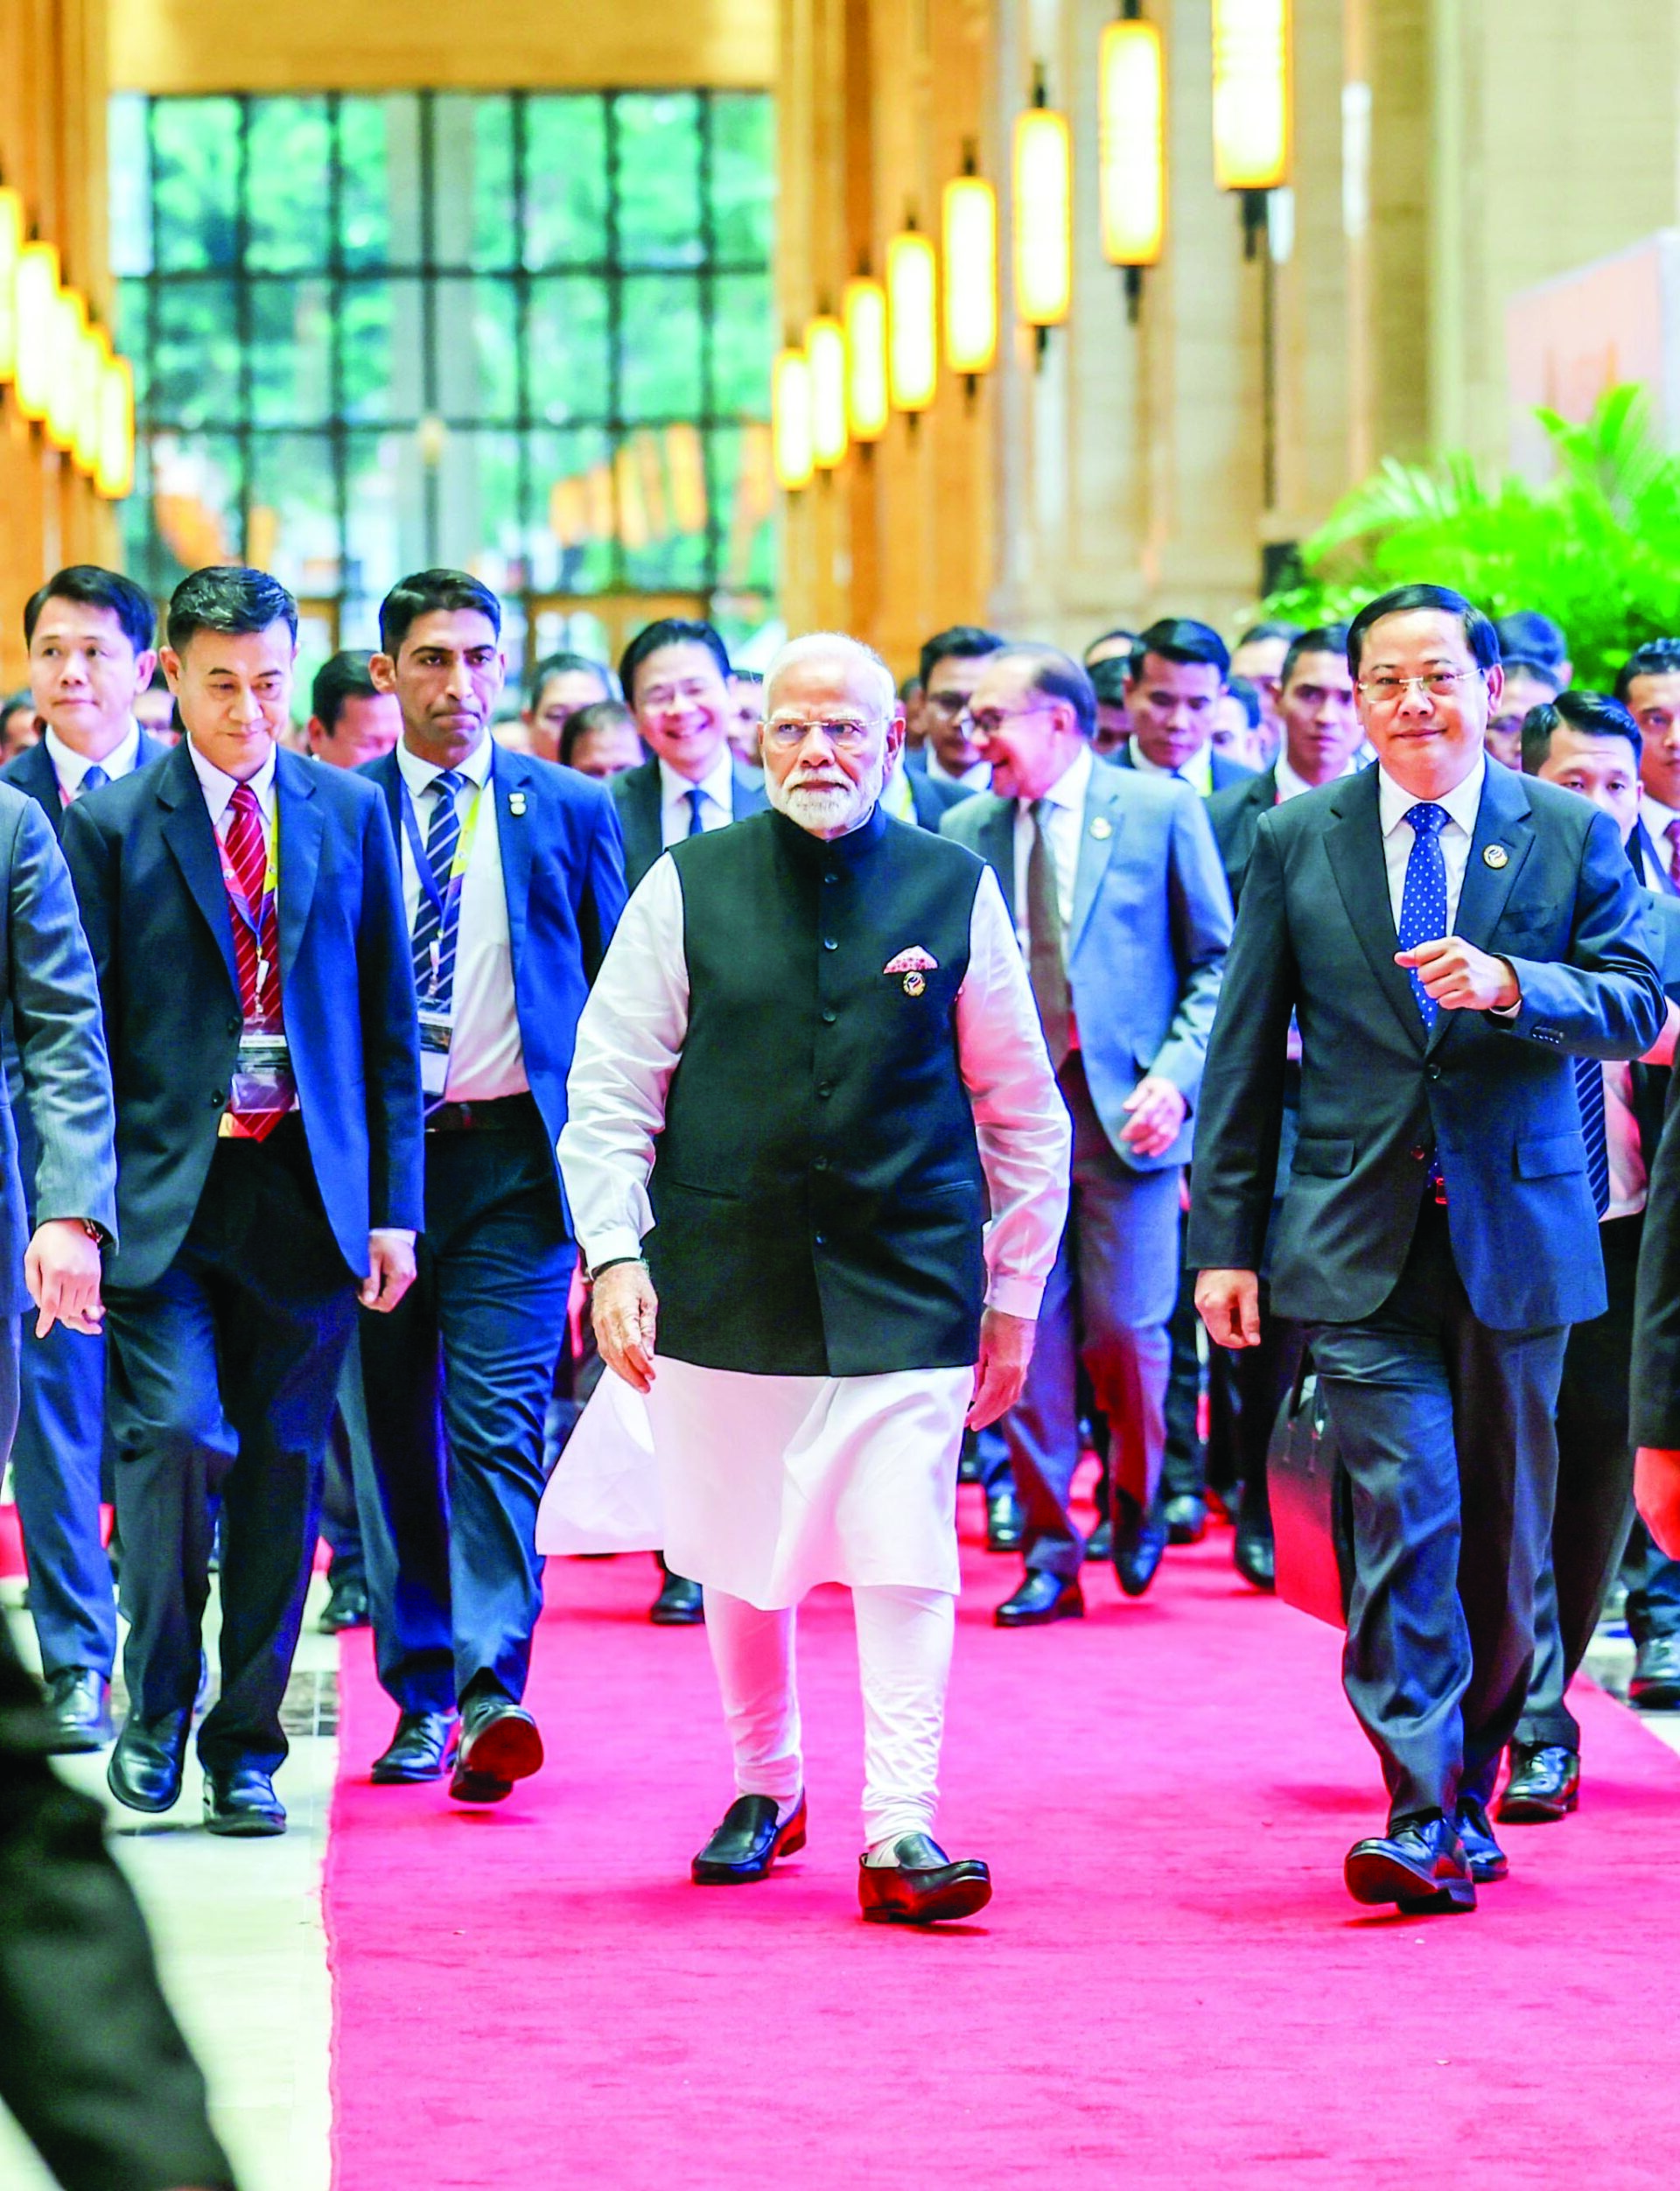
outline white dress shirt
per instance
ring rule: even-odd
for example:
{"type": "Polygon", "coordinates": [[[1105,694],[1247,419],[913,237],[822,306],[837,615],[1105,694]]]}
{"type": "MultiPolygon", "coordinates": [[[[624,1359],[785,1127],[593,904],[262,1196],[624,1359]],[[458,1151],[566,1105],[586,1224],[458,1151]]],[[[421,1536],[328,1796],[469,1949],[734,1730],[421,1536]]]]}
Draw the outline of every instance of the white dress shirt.
{"type": "Polygon", "coordinates": [[[67,746],[49,725],[45,731],[43,741],[52,760],[64,803],[70,804],[80,792],[83,776],[89,768],[97,765],[104,770],[107,780],[114,782],[132,773],[138,764],[139,724],[131,719],[127,732],[116,748],[102,760],[96,762],[67,746]]]}
{"type": "MultiPolygon", "coordinates": [[[[1071,927],[1084,807],[1094,766],[1090,747],[1083,744],[1075,760],[1044,795],[1052,808],[1046,817],[1046,833],[1056,874],[1058,901],[1063,931],[1065,956],[1068,931],[1071,927]]],[[[1023,957],[1029,960],[1031,945],[1028,899],[1029,862],[1036,832],[1032,801],[1017,800],[1014,834],[1014,899],[1017,935],[1023,957]]]]}
{"type": "Polygon", "coordinates": [[[1604,1221],[1636,1214],[1646,1208],[1648,1180],[1637,1118],[1633,1107],[1632,1065],[1628,1060],[1614,1060],[1603,1063],[1606,1148],[1609,1167],[1609,1200],[1604,1221]]]}
{"type": "MultiPolygon", "coordinates": [[[[189,737],[186,741],[192,765],[202,790],[217,838],[225,840],[230,819],[229,808],[239,781],[209,760],[189,737]]],[[[267,848],[277,872],[278,862],[275,859],[276,749],[272,747],[256,775],[248,780],[258,802],[267,848]]]]}
{"type": "Polygon", "coordinates": [[[1132,766],[1142,774],[1173,778],[1189,784],[1206,798],[1212,794],[1212,747],[1210,739],[1180,769],[1168,768],[1152,761],[1144,754],[1135,734],[1130,741],[1132,766]]]}
{"type": "Polygon", "coordinates": [[[1642,792],[1640,805],[1640,817],[1652,845],[1658,872],[1652,872],[1652,860],[1643,862],[1647,872],[1641,878],[1646,886],[1661,891],[1672,887],[1671,861],[1674,845],[1668,833],[1671,826],[1680,822],[1680,812],[1667,808],[1642,792]]]}
{"type": "MultiPolygon", "coordinates": [[[[464,824],[475,796],[479,799],[476,828],[462,887],[453,989],[452,1025],[444,1096],[448,1102],[486,1101],[528,1091],[514,998],[510,940],[495,800],[490,783],[494,747],[487,735],[457,769],[467,781],[456,795],[457,814],[464,824]]],[[[443,770],[398,744],[397,767],[412,801],[424,844],[441,792],[434,788],[443,770]]],[[[421,897],[421,883],[405,829],[401,832],[405,911],[411,935],[421,897]]]]}
{"type": "MultiPolygon", "coordinates": [[[[1276,804],[1281,804],[1321,787],[1311,784],[1298,775],[1289,763],[1285,748],[1280,748],[1274,769],[1277,794],[1276,804]]],[[[1359,764],[1350,757],[1334,781],[1359,774],[1359,764]]]]}
{"type": "Polygon", "coordinates": [[[962,773],[954,773],[944,766],[930,742],[926,748],[926,766],[928,775],[937,780],[962,785],[976,791],[983,791],[990,788],[991,774],[990,765],[984,760],[974,763],[962,773]]]}
{"type": "Polygon", "coordinates": [[[880,799],[881,807],[891,817],[906,824],[915,825],[916,818],[914,797],[901,750],[883,785],[880,799]]]}
{"type": "MultiPolygon", "coordinates": [[[[693,808],[690,795],[696,785],[676,771],[662,758],[659,762],[662,800],[662,843],[666,849],[685,839],[691,832],[693,808]]],[[[725,742],[713,765],[698,786],[704,794],[701,808],[703,830],[707,833],[729,825],[733,820],[733,755],[725,742]]]]}
{"type": "MultiPolygon", "coordinates": [[[[676,863],[661,859],[630,899],[579,1022],[559,1155],[570,1206],[586,1264],[637,1255],[654,1219],[647,1186],[664,1118],[667,1090],[687,1035],[689,1004],[682,885],[676,863]]],[[[1036,1005],[996,878],[988,869],[979,879],[971,918],[970,964],[956,1001],[960,1068],[970,1099],[992,1215],[984,1233],[989,1305],[1012,1315],[1035,1318],[1065,1223],[1070,1133],[1067,1114],[1049,1073],[1036,1005]]]]}
{"type": "Polygon", "coordinates": [[[1402,787],[1379,765],[1379,807],[1392,915],[1397,934],[1401,917],[1406,869],[1416,833],[1405,817],[1417,804],[1432,803],[1445,808],[1448,818],[1437,834],[1445,871],[1447,908],[1446,934],[1453,933],[1486,775],[1486,759],[1479,753],[1471,772],[1448,794],[1426,802],[1402,787]]]}

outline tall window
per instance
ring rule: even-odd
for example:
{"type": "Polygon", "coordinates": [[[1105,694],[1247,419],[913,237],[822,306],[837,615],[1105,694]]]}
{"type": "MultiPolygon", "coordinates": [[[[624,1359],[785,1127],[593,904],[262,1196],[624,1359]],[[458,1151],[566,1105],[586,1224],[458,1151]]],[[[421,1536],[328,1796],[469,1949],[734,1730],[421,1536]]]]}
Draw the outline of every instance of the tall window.
{"type": "Polygon", "coordinates": [[[771,102],[760,94],[689,92],[117,98],[111,115],[113,262],[120,280],[120,342],[136,366],[139,440],[136,492],[127,507],[129,568],[160,595],[199,564],[241,558],[270,567],[299,595],[311,626],[306,653],[374,642],[377,600],[402,573],[439,563],[470,566],[508,599],[511,653],[578,642],[606,646],[667,601],[712,612],[738,638],[770,613],[773,491],[764,409],[774,333],[769,270],[774,173],[771,102]]]}

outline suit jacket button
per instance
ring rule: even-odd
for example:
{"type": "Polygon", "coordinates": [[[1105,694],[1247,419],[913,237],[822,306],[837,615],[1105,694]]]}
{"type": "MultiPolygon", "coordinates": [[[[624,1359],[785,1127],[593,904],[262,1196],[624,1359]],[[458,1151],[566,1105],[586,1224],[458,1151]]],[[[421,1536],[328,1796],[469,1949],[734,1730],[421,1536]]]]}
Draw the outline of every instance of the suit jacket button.
{"type": "Polygon", "coordinates": [[[821,1016],[823,1025],[834,1025],[837,1019],[837,1012],[830,1008],[823,1011],[821,1016]]]}
{"type": "Polygon", "coordinates": [[[1426,1078],[1432,1082],[1438,1082],[1442,1076],[1442,1071],[1438,1064],[1432,1063],[1425,1067],[1426,1078]]]}
{"type": "Polygon", "coordinates": [[[826,950],[832,951],[837,948],[837,940],[825,936],[822,940],[822,948],[826,950]]]}
{"type": "Polygon", "coordinates": [[[236,1036],[242,1032],[242,1019],[236,1016],[230,1016],[228,1021],[228,1032],[230,1035],[236,1036]]]}
{"type": "Polygon", "coordinates": [[[226,1102],[225,1092],[219,1090],[213,1090],[208,1097],[209,1108],[220,1109],[226,1102]]]}
{"type": "Polygon", "coordinates": [[[820,1098],[826,1099],[832,1096],[832,1083],[819,1083],[816,1092],[820,1098]]]}
{"type": "Polygon", "coordinates": [[[815,1245],[820,1248],[826,1245],[826,1235],[819,1232],[813,1236],[815,1245]]]}
{"type": "Polygon", "coordinates": [[[830,1161],[826,1156],[820,1155],[814,1159],[814,1168],[820,1172],[826,1171],[829,1167],[830,1161]]]}

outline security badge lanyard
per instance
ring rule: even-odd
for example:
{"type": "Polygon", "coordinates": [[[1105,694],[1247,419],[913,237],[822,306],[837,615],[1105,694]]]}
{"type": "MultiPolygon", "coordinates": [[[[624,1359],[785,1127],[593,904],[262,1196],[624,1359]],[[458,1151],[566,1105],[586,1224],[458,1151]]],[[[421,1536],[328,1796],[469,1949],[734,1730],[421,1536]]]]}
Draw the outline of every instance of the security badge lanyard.
{"type": "Polygon", "coordinates": [[[452,970],[447,995],[438,996],[443,948],[458,931],[464,879],[473,850],[484,787],[477,786],[461,828],[444,891],[440,892],[425,847],[412,796],[405,780],[400,785],[402,823],[420,886],[438,916],[438,930],[430,945],[430,977],[417,998],[423,1095],[439,1099],[444,1093],[452,1032],[454,1002],[452,970]]]}
{"type": "Polygon", "coordinates": [[[266,857],[262,896],[256,908],[248,900],[220,836],[215,842],[233,916],[248,928],[256,950],[255,1013],[242,1024],[229,1095],[228,1115],[290,1109],[296,1097],[296,1085],[290,1062],[289,1046],[276,998],[266,996],[278,969],[264,954],[264,934],[277,899],[277,806],[273,826],[264,825],[266,857]]]}

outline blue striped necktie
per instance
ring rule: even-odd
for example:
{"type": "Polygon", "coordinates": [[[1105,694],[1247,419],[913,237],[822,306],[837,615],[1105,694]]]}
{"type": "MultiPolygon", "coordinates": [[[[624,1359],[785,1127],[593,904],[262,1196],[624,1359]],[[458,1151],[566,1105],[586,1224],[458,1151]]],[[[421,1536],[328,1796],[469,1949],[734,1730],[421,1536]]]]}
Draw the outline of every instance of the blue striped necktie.
{"type": "Polygon", "coordinates": [[[1602,1062],[1595,1058],[1579,1055],[1573,1060],[1590,1186],[1597,1214],[1602,1220],[1609,1209],[1611,1183],[1602,1062]]]}
{"type": "Polygon", "coordinates": [[[451,874],[461,836],[455,799],[465,780],[458,771],[443,771],[433,781],[434,803],[425,845],[427,862],[444,909],[443,916],[422,882],[412,940],[413,962],[416,989],[424,1002],[444,1012],[451,1006],[459,916],[459,893],[451,894],[451,874]]]}

